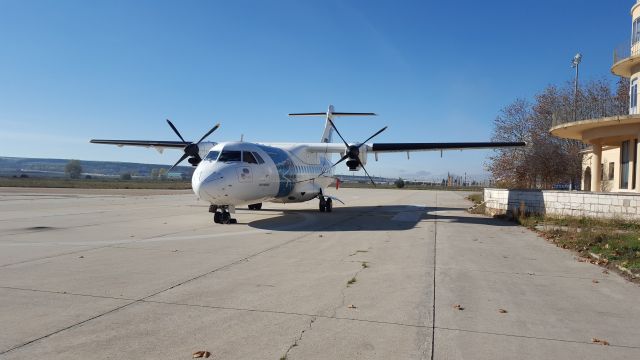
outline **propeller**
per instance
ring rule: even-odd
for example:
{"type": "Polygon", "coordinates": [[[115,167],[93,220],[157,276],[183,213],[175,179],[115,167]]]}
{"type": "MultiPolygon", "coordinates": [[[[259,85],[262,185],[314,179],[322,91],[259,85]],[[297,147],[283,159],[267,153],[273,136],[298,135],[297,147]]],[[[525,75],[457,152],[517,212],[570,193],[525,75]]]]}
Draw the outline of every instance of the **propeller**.
{"type": "Polygon", "coordinates": [[[361,143],[356,143],[353,145],[349,145],[339,131],[331,119],[328,120],[332,127],[343,142],[347,149],[344,156],[330,167],[321,173],[320,175],[322,175],[333,168],[337,165],[346,160],[348,160],[347,165],[350,169],[354,169],[360,166],[364,171],[369,178],[372,184],[376,187],[375,183],[363,164],[359,156],[360,154],[360,147],[368,141],[372,139],[387,129],[387,125],[372,135],[361,143]]]}
{"type": "Polygon", "coordinates": [[[199,154],[199,149],[198,145],[206,138],[212,133],[220,127],[219,123],[212,128],[195,143],[186,141],[171,121],[167,119],[167,123],[179,138],[181,139],[185,146],[183,151],[185,152],[181,157],[167,172],[169,172],[183,161],[188,158],[190,163],[195,166],[202,160],[199,154]]]}

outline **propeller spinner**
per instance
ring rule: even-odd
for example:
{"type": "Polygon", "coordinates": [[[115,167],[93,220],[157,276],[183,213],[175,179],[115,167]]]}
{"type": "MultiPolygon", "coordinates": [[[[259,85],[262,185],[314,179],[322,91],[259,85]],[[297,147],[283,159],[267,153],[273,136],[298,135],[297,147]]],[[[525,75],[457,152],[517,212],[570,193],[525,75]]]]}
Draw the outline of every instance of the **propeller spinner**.
{"type": "Polygon", "coordinates": [[[327,119],[337,134],[346,146],[346,151],[344,156],[330,167],[323,172],[323,174],[331,169],[343,161],[347,160],[346,163],[350,170],[356,170],[359,165],[364,171],[369,178],[372,184],[375,186],[375,183],[370,175],[366,169],[360,158],[360,147],[368,141],[372,139],[387,129],[387,125],[368,138],[361,143],[357,143],[353,145],[349,145],[343,137],[331,119],[327,119]]]}
{"type": "Polygon", "coordinates": [[[168,171],[169,172],[187,158],[189,158],[189,162],[194,166],[198,165],[202,160],[199,154],[199,148],[198,146],[203,140],[220,127],[219,123],[217,124],[204,135],[195,143],[186,141],[171,121],[168,118],[166,121],[172,129],[185,145],[184,149],[184,153],[181,157],[168,171]]]}

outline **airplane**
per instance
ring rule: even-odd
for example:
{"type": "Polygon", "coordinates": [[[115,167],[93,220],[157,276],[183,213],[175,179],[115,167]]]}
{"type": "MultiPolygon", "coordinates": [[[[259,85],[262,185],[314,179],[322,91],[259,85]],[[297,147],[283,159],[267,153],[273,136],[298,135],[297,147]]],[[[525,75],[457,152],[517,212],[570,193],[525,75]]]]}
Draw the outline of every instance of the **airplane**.
{"type": "Polygon", "coordinates": [[[334,117],[375,116],[375,113],[336,112],[331,104],[326,112],[306,113],[293,113],[288,116],[325,116],[325,125],[320,143],[273,143],[233,142],[204,142],[206,138],[219,128],[220,124],[216,125],[195,142],[186,141],[171,121],[167,119],[168,124],[181,141],[116,140],[92,139],[90,143],[99,144],[151,147],[161,152],[165,149],[181,149],[184,153],[169,171],[186,159],[195,168],[192,178],[192,190],[198,198],[210,203],[209,212],[214,213],[214,223],[226,224],[237,223],[231,216],[236,207],[246,205],[252,210],[261,210],[263,202],[286,203],[304,202],[319,199],[319,212],[332,212],[334,200],[344,203],[326,192],[335,179],[333,172],[337,165],[344,162],[350,171],[363,170],[375,187],[375,183],[366,169],[367,157],[372,152],[377,160],[379,153],[396,152],[429,151],[499,148],[526,146],[525,142],[469,142],[445,143],[366,143],[387,129],[386,125],[363,142],[347,142],[334,124],[334,117]],[[335,131],[342,143],[331,142],[335,131]],[[340,160],[332,162],[333,154],[340,154],[340,160]]]}

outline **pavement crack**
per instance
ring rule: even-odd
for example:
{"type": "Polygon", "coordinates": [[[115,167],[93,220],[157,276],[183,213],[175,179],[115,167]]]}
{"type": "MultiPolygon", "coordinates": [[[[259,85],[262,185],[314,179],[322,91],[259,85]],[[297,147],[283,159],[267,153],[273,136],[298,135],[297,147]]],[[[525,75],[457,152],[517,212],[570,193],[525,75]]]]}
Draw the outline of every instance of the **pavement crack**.
{"type": "Polygon", "coordinates": [[[314,322],[315,322],[317,318],[318,317],[314,316],[310,319],[310,321],[307,327],[301,331],[299,335],[290,346],[285,353],[280,359],[280,360],[284,360],[288,359],[288,356],[291,351],[294,347],[297,347],[302,340],[305,333],[311,330],[314,322]]]}
{"type": "MultiPolygon", "coordinates": [[[[363,216],[363,214],[358,214],[351,216],[347,216],[339,220],[317,228],[313,229],[308,232],[294,238],[264,249],[255,253],[251,254],[227,264],[210,270],[177,283],[166,288],[126,303],[104,312],[95,315],[83,320],[74,323],[36,338],[27,341],[0,352],[0,356],[48,338],[59,333],[75,328],[91,321],[113,313],[126,308],[131,305],[147,301],[151,298],[168,291],[220,271],[228,269],[234,266],[245,262],[255,257],[295,242],[308,237],[316,233],[348,222],[359,216],[363,216]]],[[[100,248],[108,247],[114,244],[102,246],[100,248]]],[[[88,251],[93,249],[87,249],[83,251],[88,251]]]]}

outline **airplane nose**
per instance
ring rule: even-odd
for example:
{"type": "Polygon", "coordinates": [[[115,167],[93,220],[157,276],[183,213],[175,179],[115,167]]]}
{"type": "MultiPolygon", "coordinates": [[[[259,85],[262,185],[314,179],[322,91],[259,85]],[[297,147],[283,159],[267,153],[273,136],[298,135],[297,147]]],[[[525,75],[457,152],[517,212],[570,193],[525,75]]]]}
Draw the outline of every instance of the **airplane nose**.
{"type": "Polygon", "coordinates": [[[199,183],[198,182],[197,189],[195,185],[194,190],[201,199],[213,202],[220,197],[225,195],[223,194],[225,183],[225,177],[221,173],[217,172],[213,172],[203,177],[199,183]]]}

